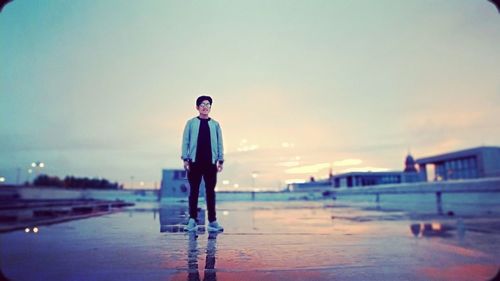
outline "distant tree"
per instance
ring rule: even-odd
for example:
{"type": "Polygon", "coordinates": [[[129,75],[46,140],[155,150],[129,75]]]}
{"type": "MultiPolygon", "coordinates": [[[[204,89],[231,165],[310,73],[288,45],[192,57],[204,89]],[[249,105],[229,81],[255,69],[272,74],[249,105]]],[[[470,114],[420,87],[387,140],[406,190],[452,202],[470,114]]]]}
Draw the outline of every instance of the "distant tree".
{"type": "Polygon", "coordinates": [[[59,187],[63,186],[63,184],[61,180],[57,177],[52,177],[44,174],[40,174],[34,181],[33,184],[36,186],[50,186],[59,187]]]}
{"type": "Polygon", "coordinates": [[[48,186],[57,187],[76,188],[103,189],[122,189],[124,185],[120,185],[117,183],[112,183],[105,179],[94,178],[92,179],[86,177],[84,178],[79,178],[72,176],[67,176],[62,180],[55,176],[51,177],[47,175],[40,175],[34,180],[33,184],[36,186],[48,186]]]}

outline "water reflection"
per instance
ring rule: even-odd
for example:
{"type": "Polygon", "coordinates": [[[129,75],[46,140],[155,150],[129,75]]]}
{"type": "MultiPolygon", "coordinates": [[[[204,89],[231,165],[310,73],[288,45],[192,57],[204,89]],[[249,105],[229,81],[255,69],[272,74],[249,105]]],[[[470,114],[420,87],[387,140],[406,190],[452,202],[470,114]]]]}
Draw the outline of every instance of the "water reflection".
{"type": "Polygon", "coordinates": [[[199,254],[198,245],[197,241],[198,237],[197,233],[193,232],[189,232],[188,235],[189,235],[188,244],[188,252],[187,250],[188,256],[188,279],[189,281],[200,280],[200,277],[198,267],[198,256],[199,254]]]}
{"type": "MultiPolygon", "coordinates": [[[[198,261],[199,255],[200,253],[198,245],[198,239],[199,235],[195,232],[188,232],[188,259],[188,272],[187,281],[201,281],[200,277],[198,261]]],[[[203,281],[216,281],[216,270],[215,266],[216,262],[216,246],[217,237],[218,233],[209,233],[208,238],[207,244],[205,265],[203,281]]]]}
{"type": "MultiPolygon", "coordinates": [[[[160,233],[166,232],[175,233],[180,232],[184,232],[189,216],[187,204],[180,205],[176,204],[162,206],[159,210],[160,233]]],[[[198,233],[205,233],[205,210],[201,208],[198,208],[198,233]]]]}
{"type": "Polygon", "coordinates": [[[457,227],[449,224],[443,224],[438,222],[424,223],[415,223],[410,225],[410,229],[412,234],[416,237],[441,237],[448,238],[453,236],[450,231],[457,229],[458,238],[463,239],[465,234],[465,230],[463,226],[463,221],[462,224],[460,219],[457,223],[457,227]]]}
{"type": "Polygon", "coordinates": [[[35,226],[36,227],[30,228],[31,227],[26,227],[24,231],[26,232],[24,233],[29,233],[31,232],[35,234],[37,234],[39,232],[39,228],[35,226]]]}

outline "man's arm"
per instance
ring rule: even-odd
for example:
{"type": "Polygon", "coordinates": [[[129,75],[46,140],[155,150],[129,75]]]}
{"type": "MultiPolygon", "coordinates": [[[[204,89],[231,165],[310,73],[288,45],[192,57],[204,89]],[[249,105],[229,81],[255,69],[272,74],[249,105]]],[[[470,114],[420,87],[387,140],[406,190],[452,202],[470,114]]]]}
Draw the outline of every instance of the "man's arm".
{"type": "Polygon", "coordinates": [[[181,158],[184,162],[184,168],[187,170],[189,170],[189,158],[188,154],[190,142],[190,130],[189,126],[190,122],[188,121],[185,126],[183,134],[182,145],[182,153],[181,158]]]}
{"type": "Polygon", "coordinates": [[[221,129],[219,124],[218,123],[217,130],[217,146],[218,144],[217,167],[219,172],[222,171],[223,167],[224,157],[223,143],[223,139],[221,129]]]}

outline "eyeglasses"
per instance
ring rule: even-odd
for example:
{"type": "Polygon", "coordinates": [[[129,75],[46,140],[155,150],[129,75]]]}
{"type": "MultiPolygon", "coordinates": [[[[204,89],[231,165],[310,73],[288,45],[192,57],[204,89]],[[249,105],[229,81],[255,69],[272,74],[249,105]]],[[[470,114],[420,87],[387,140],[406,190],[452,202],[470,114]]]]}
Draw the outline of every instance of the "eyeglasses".
{"type": "Polygon", "coordinates": [[[202,107],[209,108],[211,107],[211,104],[209,103],[202,103],[198,106],[202,107]]]}

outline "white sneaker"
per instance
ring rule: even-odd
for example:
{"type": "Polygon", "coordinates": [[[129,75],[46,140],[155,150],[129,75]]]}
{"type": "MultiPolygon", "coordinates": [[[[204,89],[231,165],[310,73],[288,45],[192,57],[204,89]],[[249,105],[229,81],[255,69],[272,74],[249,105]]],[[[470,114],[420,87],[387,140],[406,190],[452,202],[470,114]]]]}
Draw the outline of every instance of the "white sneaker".
{"type": "Polygon", "coordinates": [[[191,217],[188,221],[188,223],[186,227],[185,226],[185,231],[196,231],[197,229],[197,225],[196,221],[192,218],[191,217]]]}
{"type": "Polygon", "coordinates": [[[213,221],[215,222],[210,222],[207,227],[209,232],[223,232],[224,230],[224,228],[220,225],[219,225],[217,221],[213,221]]]}

